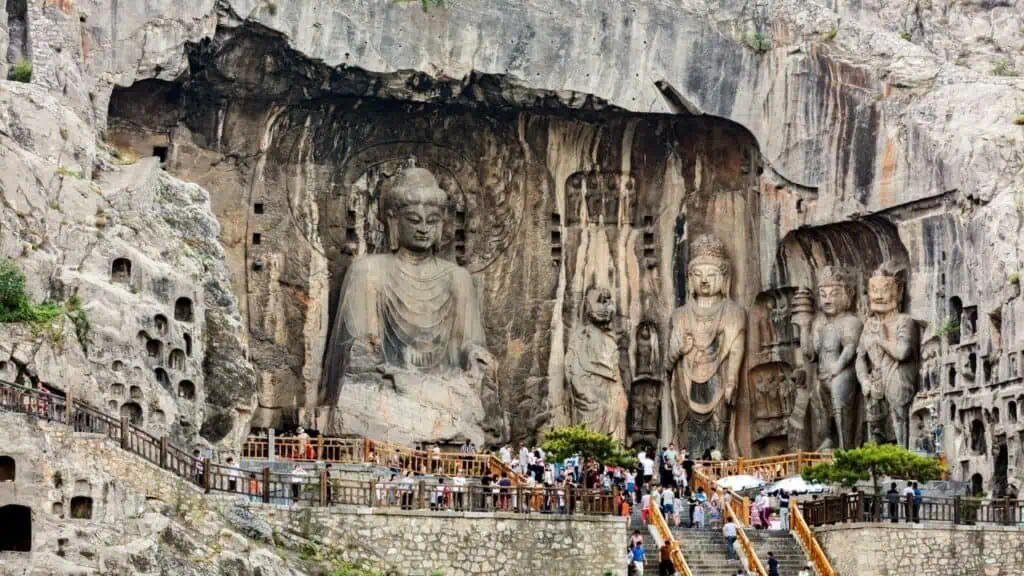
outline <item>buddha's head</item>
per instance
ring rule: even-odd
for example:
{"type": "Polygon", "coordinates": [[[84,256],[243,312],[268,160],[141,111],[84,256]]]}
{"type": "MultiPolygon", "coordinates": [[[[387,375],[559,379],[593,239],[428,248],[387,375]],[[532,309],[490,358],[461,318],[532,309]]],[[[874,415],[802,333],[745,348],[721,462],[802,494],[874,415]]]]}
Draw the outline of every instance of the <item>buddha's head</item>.
{"type": "Polygon", "coordinates": [[[413,167],[405,169],[396,175],[382,191],[381,201],[391,250],[395,251],[401,247],[413,252],[426,252],[438,249],[442,236],[444,216],[448,203],[448,195],[438,184],[432,173],[423,168],[413,167]]]}
{"type": "Polygon", "coordinates": [[[607,325],[613,319],[615,312],[615,304],[610,290],[603,287],[592,287],[588,289],[586,296],[586,313],[591,322],[596,325],[607,325]]]}
{"type": "Polygon", "coordinates": [[[704,297],[718,296],[723,297],[728,297],[730,289],[730,270],[728,257],[723,243],[712,235],[703,234],[691,241],[689,249],[690,255],[688,266],[688,278],[689,290],[692,295],[704,297]]]}
{"type": "Polygon", "coordinates": [[[899,305],[903,296],[904,283],[903,270],[890,263],[883,263],[873,274],[868,283],[868,295],[871,313],[883,315],[898,311],[899,305]]]}
{"type": "Polygon", "coordinates": [[[850,309],[853,302],[853,283],[848,273],[840,267],[826,266],[822,270],[819,280],[818,292],[820,305],[822,310],[826,316],[836,316],[850,309]]]}

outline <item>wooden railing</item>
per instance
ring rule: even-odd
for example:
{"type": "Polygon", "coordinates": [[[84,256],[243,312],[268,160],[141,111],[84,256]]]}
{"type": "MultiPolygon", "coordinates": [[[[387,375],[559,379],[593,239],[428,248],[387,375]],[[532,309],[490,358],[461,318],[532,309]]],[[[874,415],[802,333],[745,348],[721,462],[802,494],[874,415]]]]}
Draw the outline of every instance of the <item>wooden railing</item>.
{"type": "Polygon", "coordinates": [[[925,498],[915,503],[912,498],[900,496],[896,505],[889,505],[886,496],[860,493],[841,494],[802,502],[802,516],[806,524],[811,527],[831,524],[846,523],[892,521],[963,524],[977,524],[1018,525],[1024,521],[1024,501],[1012,499],[995,499],[958,496],[951,498],[925,498]]]}
{"type": "Polygon", "coordinates": [[[819,463],[832,461],[832,454],[828,453],[808,452],[799,452],[794,453],[753,459],[740,458],[735,460],[702,460],[696,461],[697,468],[701,470],[712,482],[728,476],[744,474],[758,476],[767,481],[783,478],[800,474],[805,467],[819,463]]]}
{"type": "Polygon", "coordinates": [[[838,576],[822,549],[814,534],[808,526],[798,504],[795,500],[790,500],[789,511],[791,533],[795,536],[813,566],[817,576],[838,576]]]}
{"type": "Polygon", "coordinates": [[[669,547],[671,560],[676,573],[682,576],[694,576],[686,562],[678,543],[675,539],[666,521],[660,511],[658,505],[650,505],[650,513],[651,523],[654,527],[662,541],[669,547]]]}
{"type": "MultiPolygon", "coordinates": [[[[274,458],[280,460],[350,464],[374,464],[419,474],[481,477],[487,474],[499,479],[503,474],[517,484],[523,479],[493,454],[483,453],[466,454],[459,452],[434,452],[413,449],[402,445],[362,438],[333,438],[321,437],[304,439],[296,437],[275,437],[273,444],[274,458]]],[[[271,452],[269,438],[250,436],[243,444],[241,455],[246,459],[268,459],[271,452]]]]}
{"type": "Polygon", "coordinates": [[[720,488],[716,483],[712,481],[704,474],[702,469],[695,469],[693,475],[693,491],[703,487],[705,493],[709,498],[716,493],[725,505],[724,507],[730,509],[737,520],[739,526],[750,526],[750,512],[752,504],[749,498],[747,498],[733,491],[720,488]]]}
{"type": "Polygon", "coordinates": [[[753,573],[757,576],[768,576],[767,571],[758,557],[755,549],[743,530],[744,525],[736,515],[732,507],[727,506],[724,511],[726,517],[734,522],[737,526],[737,541],[746,559],[746,563],[748,571],[753,573]]]}

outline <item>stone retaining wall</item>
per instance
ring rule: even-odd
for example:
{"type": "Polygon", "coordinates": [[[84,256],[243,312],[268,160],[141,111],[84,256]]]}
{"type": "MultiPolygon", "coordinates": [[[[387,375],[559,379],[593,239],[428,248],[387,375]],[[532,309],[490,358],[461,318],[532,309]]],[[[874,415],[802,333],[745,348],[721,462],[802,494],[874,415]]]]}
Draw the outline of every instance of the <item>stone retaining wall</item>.
{"type": "Polygon", "coordinates": [[[815,529],[817,538],[839,574],[845,576],[1016,576],[1024,573],[1024,532],[1017,527],[981,526],[927,525],[875,523],[869,524],[828,526],[815,529]]]}

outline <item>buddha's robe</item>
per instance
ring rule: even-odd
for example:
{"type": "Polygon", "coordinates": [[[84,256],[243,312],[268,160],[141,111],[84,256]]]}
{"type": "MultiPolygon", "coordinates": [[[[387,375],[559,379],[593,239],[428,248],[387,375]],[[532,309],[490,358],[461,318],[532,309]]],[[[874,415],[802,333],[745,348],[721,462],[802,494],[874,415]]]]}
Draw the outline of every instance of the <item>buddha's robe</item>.
{"type": "Polygon", "coordinates": [[[453,263],[434,257],[419,263],[409,262],[392,253],[360,257],[351,265],[344,280],[321,388],[322,399],[331,404],[337,396],[343,374],[385,369],[441,374],[462,370],[466,363],[466,355],[473,346],[485,347],[485,336],[474,288],[468,271],[453,263]]]}

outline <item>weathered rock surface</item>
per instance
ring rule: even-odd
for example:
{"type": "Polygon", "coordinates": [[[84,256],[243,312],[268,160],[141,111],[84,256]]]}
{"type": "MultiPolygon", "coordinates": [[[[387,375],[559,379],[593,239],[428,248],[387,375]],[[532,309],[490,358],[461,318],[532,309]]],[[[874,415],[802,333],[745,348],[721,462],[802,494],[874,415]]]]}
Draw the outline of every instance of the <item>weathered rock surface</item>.
{"type": "MultiPolygon", "coordinates": [[[[32,55],[32,86],[2,83],[0,129],[9,151],[2,160],[4,253],[22,257],[37,297],[73,290],[111,310],[139,309],[116,338],[134,337],[166,303],[148,293],[98,288],[119,246],[138,250],[139,268],[169,278],[167,290],[191,293],[204,338],[185,367],[208,413],[191,417],[213,439],[244,433],[228,423],[250,406],[243,346],[248,343],[258,379],[260,425],[312,420],[340,282],[353,256],[384,250],[375,198],[395,163],[411,157],[438,170],[443,185],[455,198],[443,251],[474,273],[490,349],[499,358],[499,396],[517,438],[532,436],[562,410],[566,341],[580,321],[583,296],[597,274],[610,277],[617,303],[621,380],[627,391],[635,377],[638,326],[651,321],[664,348],[671,310],[683,302],[687,239],[708,231],[721,237],[734,261],[732,298],[750,311],[746,361],[737,402],[739,451],[756,454],[785,448],[785,417],[765,409],[750,375],[760,369],[777,376],[789,369],[792,334],[755,327],[797,287],[813,287],[822,265],[850,267],[862,296],[869,272],[886,260],[899,260],[910,272],[905,310],[922,326],[929,388],[912,405],[911,443],[922,438],[914,426],[933,419],[946,427],[939,444],[991,487],[1008,484],[1022,447],[1015,429],[1024,363],[1017,326],[1024,322],[1019,286],[1024,202],[1024,137],[1016,120],[1024,110],[1024,13],[1019,0],[968,2],[697,1],[469,3],[455,0],[424,10],[415,2],[321,0],[303,3],[233,0],[136,5],[102,0],[88,4],[31,1],[25,14],[7,18],[8,53],[32,55]],[[113,170],[92,134],[103,129],[114,146],[166,157],[170,173],[206,187],[218,224],[161,205],[160,224],[123,224],[138,204],[104,205],[91,185],[118,190],[111,174],[128,175],[160,200],[204,205],[192,188],[158,172],[153,160],[113,170]],[[165,240],[196,231],[203,239],[190,257],[163,269],[165,240]],[[103,222],[143,231],[116,244],[94,241],[98,208],[103,222]],[[204,255],[220,260],[214,237],[223,245],[224,268],[202,269],[204,255]],[[963,323],[971,333],[952,344],[945,329],[963,323]],[[65,225],[48,205],[53,201],[78,218],[65,225]],[[229,279],[242,322],[230,311],[229,279]]],[[[97,313],[97,334],[115,321],[109,310],[97,313]]],[[[101,389],[116,377],[95,367],[93,377],[101,389]]],[[[661,438],[673,426],[663,407],[661,438]]],[[[160,408],[171,423],[178,413],[168,404],[160,408]]],[[[134,356],[125,365],[155,368],[134,356]]],[[[172,325],[168,341],[184,336],[172,325]]]]}

